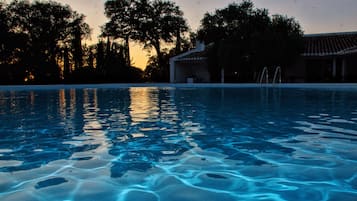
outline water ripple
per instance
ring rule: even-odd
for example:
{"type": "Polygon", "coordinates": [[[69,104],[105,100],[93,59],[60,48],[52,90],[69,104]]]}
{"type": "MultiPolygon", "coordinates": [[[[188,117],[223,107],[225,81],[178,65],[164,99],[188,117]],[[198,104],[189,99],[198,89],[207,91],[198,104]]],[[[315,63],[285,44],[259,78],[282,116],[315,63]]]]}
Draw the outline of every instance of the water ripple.
{"type": "Polygon", "coordinates": [[[209,88],[196,89],[150,88],[121,88],[119,89],[95,89],[61,90],[3,93],[0,102],[0,199],[5,201],[14,200],[116,200],[124,201],[141,200],[166,201],[231,200],[357,200],[357,120],[357,93],[349,91],[308,90],[209,88]]]}

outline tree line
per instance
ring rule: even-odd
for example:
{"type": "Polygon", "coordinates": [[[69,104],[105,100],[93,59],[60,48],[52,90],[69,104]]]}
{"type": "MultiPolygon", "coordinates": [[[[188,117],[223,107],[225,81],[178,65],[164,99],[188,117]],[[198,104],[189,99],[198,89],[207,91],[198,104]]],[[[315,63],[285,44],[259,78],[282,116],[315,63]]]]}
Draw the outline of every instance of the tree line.
{"type": "Polygon", "coordinates": [[[3,1],[0,5],[0,28],[1,32],[0,43],[0,50],[1,54],[0,61],[1,68],[0,69],[1,83],[21,84],[26,82],[31,83],[57,83],[69,72],[73,69],[81,67],[84,64],[83,59],[83,49],[81,41],[85,37],[89,36],[90,32],[89,26],[84,21],[84,16],[72,10],[69,6],[65,6],[55,2],[37,2],[31,3],[28,1],[14,1],[7,5],[3,1]]]}
{"type": "Polygon", "coordinates": [[[264,9],[256,9],[251,1],[245,0],[240,3],[233,3],[223,9],[219,9],[212,13],[206,13],[202,20],[201,25],[197,33],[191,33],[181,10],[173,1],[165,0],[106,0],[104,13],[108,20],[102,27],[102,32],[97,43],[89,45],[83,44],[84,40],[90,38],[91,30],[85,19],[84,15],[72,10],[70,6],[51,1],[37,1],[15,0],[7,4],[0,0],[0,84],[35,84],[80,83],[131,82],[142,82],[146,81],[165,82],[169,81],[169,58],[192,48],[195,40],[199,39],[209,45],[206,51],[209,59],[209,67],[213,81],[217,81],[219,76],[219,69],[224,68],[228,74],[232,74],[232,81],[250,81],[255,77],[254,73],[263,65],[286,65],[293,60],[301,49],[302,33],[300,26],[294,19],[279,15],[269,16],[268,11],[264,9]],[[144,50],[153,50],[155,54],[150,57],[145,72],[131,65],[130,46],[132,42],[143,44],[144,50]]]}
{"type": "Polygon", "coordinates": [[[168,68],[161,68],[166,61],[162,58],[168,58],[168,54],[172,55],[188,49],[190,44],[185,39],[188,27],[182,12],[176,4],[170,1],[158,0],[151,1],[143,0],[109,0],[105,2],[105,14],[109,19],[107,23],[102,26],[102,31],[97,44],[87,45],[83,44],[83,40],[89,38],[91,29],[85,21],[85,16],[72,10],[70,6],[53,1],[37,1],[15,0],[8,4],[3,1],[0,2],[0,84],[37,84],[105,82],[123,82],[164,81],[168,76],[168,68]],[[145,49],[154,49],[158,59],[150,58],[151,63],[145,72],[132,66],[129,48],[129,41],[138,42],[144,45],[145,49]],[[172,43],[176,44],[175,51],[164,49],[172,43]]]}

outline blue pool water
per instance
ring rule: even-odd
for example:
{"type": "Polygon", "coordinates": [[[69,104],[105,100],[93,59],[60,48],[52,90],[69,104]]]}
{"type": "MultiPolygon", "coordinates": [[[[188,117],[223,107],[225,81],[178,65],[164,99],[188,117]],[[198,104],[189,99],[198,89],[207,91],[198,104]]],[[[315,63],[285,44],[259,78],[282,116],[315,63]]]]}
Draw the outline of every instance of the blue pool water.
{"type": "Polygon", "coordinates": [[[26,90],[0,90],[0,201],[19,200],[113,201],[222,201],[245,200],[357,200],[357,89],[269,88],[244,87],[240,88],[166,88],[146,87],[125,88],[26,90]]]}

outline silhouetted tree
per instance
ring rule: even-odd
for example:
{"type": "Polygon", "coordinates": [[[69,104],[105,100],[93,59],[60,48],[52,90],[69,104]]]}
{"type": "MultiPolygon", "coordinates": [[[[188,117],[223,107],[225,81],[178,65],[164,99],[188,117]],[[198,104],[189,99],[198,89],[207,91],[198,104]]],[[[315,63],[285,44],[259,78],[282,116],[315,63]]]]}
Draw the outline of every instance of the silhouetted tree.
{"type": "Polygon", "coordinates": [[[20,64],[21,58],[25,55],[25,51],[27,48],[27,44],[29,39],[26,33],[21,32],[15,25],[18,23],[16,18],[14,16],[9,5],[2,1],[0,4],[0,35],[0,65],[1,83],[6,84],[13,83],[23,83],[26,74],[28,74],[24,65],[20,64]]]}
{"type": "Polygon", "coordinates": [[[117,40],[119,38],[125,41],[124,45],[125,49],[126,64],[130,67],[130,55],[129,40],[133,38],[136,31],[135,26],[140,11],[136,10],[136,0],[109,0],[105,2],[105,14],[108,19],[109,17],[109,22],[107,22],[103,28],[103,36],[110,36],[117,40]]]}
{"type": "Polygon", "coordinates": [[[11,37],[10,34],[9,20],[7,11],[3,2],[0,2],[0,83],[7,83],[9,80],[10,73],[9,64],[12,51],[12,48],[9,47],[9,42],[11,37]]]}
{"type": "Polygon", "coordinates": [[[1,1],[0,3],[0,64],[1,64],[5,63],[7,56],[8,58],[7,47],[6,48],[8,39],[9,41],[10,28],[8,24],[9,22],[8,16],[6,12],[4,4],[1,1]]]}
{"type": "Polygon", "coordinates": [[[69,25],[71,41],[72,52],[74,63],[74,68],[77,69],[83,67],[83,52],[82,41],[85,37],[89,36],[90,30],[89,26],[84,21],[85,16],[83,15],[78,14],[75,12],[73,12],[73,20],[69,25]]]}
{"type": "Polygon", "coordinates": [[[23,50],[26,45],[27,39],[26,35],[23,33],[15,33],[12,25],[13,21],[11,13],[7,6],[4,2],[0,2],[0,64],[4,74],[9,74],[7,73],[13,74],[9,71],[10,65],[16,64],[18,61],[18,57],[21,56],[23,50]]]}
{"type": "Polygon", "coordinates": [[[97,43],[96,48],[96,69],[100,71],[103,69],[104,63],[105,58],[103,57],[105,56],[104,53],[104,42],[101,40],[97,43]]]}
{"type": "Polygon", "coordinates": [[[126,57],[125,46],[118,43],[114,41],[109,40],[109,36],[106,43],[102,39],[96,44],[89,47],[85,47],[84,50],[86,66],[75,71],[73,76],[71,78],[71,82],[79,81],[83,83],[107,83],[130,82],[141,82],[143,72],[139,69],[131,67],[126,64],[126,57]]]}
{"type": "MultiPolygon", "coordinates": [[[[70,57],[78,67],[81,62],[81,56],[79,52],[80,41],[84,35],[89,34],[89,26],[83,21],[84,17],[71,10],[69,6],[50,1],[36,1],[32,3],[28,1],[22,1],[15,0],[6,6],[8,13],[8,20],[11,32],[18,40],[13,40],[18,42],[13,45],[18,52],[12,60],[19,66],[25,67],[22,69],[28,76],[25,80],[32,80],[38,83],[52,83],[60,81],[61,66],[69,64],[70,57]],[[71,50],[76,48],[76,52],[71,50]],[[71,57],[68,53],[73,53],[71,57]]],[[[64,69],[70,70],[70,67],[66,66],[64,69]]]]}
{"type": "Polygon", "coordinates": [[[94,46],[88,46],[90,47],[86,47],[85,50],[87,58],[86,60],[87,64],[87,66],[90,68],[94,68],[94,64],[95,56],[93,50],[94,52],[94,46]]]}
{"type": "Polygon", "coordinates": [[[251,1],[245,0],[239,4],[237,3],[232,3],[225,8],[216,10],[214,14],[206,13],[204,17],[201,21],[201,25],[198,34],[198,38],[207,44],[211,44],[208,48],[208,53],[211,76],[217,82],[220,76],[220,70],[223,68],[226,74],[226,80],[234,82],[252,82],[256,80],[257,76],[257,72],[265,66],[279,66],[287,67],[289,63],[294,61],[294,59],[302,49],[303,42],[302,39],[303,33],[299,24],[295,19],[279,15],[271,17],[266,9],[256,9],[251,1]]]}
{"type": "Polygon", "coordinates": [[[63,66],[64,68],[63,72],[64,70],[63,74],[64,78],[68,78],[70,75],[72,71],[70,66],[69,51],[67,47],[65,47],[63,53],[63,66]]]}
{"type": "Polygon", "coordinates": [[[146,48],[153,48],[155,50],[160,68],[164,68],[165,66],[162,53],[161,48],[162,43],[172,43],[176,39],[180,40],[180,35],[188,30],[188,28],[185,20],[183,17],[183,13],[180,9],[175,3],[171,1],[167,1],[159,0],[149,1],[141,0],[139,3],[138,8],[141,12],[140,18],[136,28],[138,30],[138,34],[136,35],[136,39],[143,43],[146,48]]]}
{"type": "Polygon", "coordinates": [[[278,52],[277,54],[276,63],[279,65],[285,66],[291,64],[294,60],[303,50],[304,46],[302,38],[303,34],[302,28],[298,22],[294,18],[290,18],[286,16],[280,15],[274,15],[272,19],[272,29],[275,36],[275,42],[274,50],[278,52]]]}
{"type": "Polygon", "coordinates": [[[105,2],[105,15],[109,18],[109,22],[104,26],[103,33],[104,36],[111,36],[115,39],[120,38],[124,40],[124,46],[126,50],[126,58],[130,61],[129,50],[129,40],[131,39],[142,43],[146,49],[154,49],[156,53],[161,75],[162,78],[168,80],[168,76],[164,76],[168,70],[163,58],[162,47],[161,47],[163,43],[171,43],[176,42],[176,52],[180,52],[183,41],[184,34],[188,31],[187,23],[183,17],[183,13],[175,3],[171,1],[157,0],[110,0],[105,2]]]}
{"type": "Polygon", "coordinates": [[[144,72],[144,77],[146,81],[157,82],[166,82],[169,78],[169,59],[174,56],[182,52],[183,52],[187,51],[193,47],[193,43],[188,39],[186,38],[182,38],[180,43],[179,46],[177,45],[171,49],[170,50],[166,49],[162,50],[161,64],[159,63],[159,59],[157,55],[150,56],[146,68],[144,72]],[[180,52],[177,52],[179,48],[180,52]]]}

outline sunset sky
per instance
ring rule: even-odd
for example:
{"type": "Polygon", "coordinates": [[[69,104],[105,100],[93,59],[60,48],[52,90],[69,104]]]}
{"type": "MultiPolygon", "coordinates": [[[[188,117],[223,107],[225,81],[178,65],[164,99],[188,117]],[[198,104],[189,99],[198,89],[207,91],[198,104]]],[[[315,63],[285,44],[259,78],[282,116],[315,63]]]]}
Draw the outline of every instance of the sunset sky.
{"type": "MultiPolygon", "coordinates": [[[[305,33],[336,32],[353,31],[357,31],[357,0],[252,0],[257,8],[267,8],[270,12],[270,14],[275,14],[277,13],[295,17],[301,24],[305,33]]],[[[183,10],[184,15],[193,31],[197,30],[200,22],[205,12],[212,12],[216,9],[222,8],[233,2],[239,2],[241,1],[225,0],[173,0],[183,10]]],[[[104,15],[104,4],[105,0],[55,0],[67,4],[68,4],[75,10],[87,16],[86,21],[92,28],[92,41],[96,41],[100,31],[100,26],[104,24],[107,20],[104,15]]],[[[133,44],[131,50],[131,56],[134,65],[143,68],[146,66],[148,52],[144,50],[143,51],[141,46],[137,44],[133,44]]]]}

